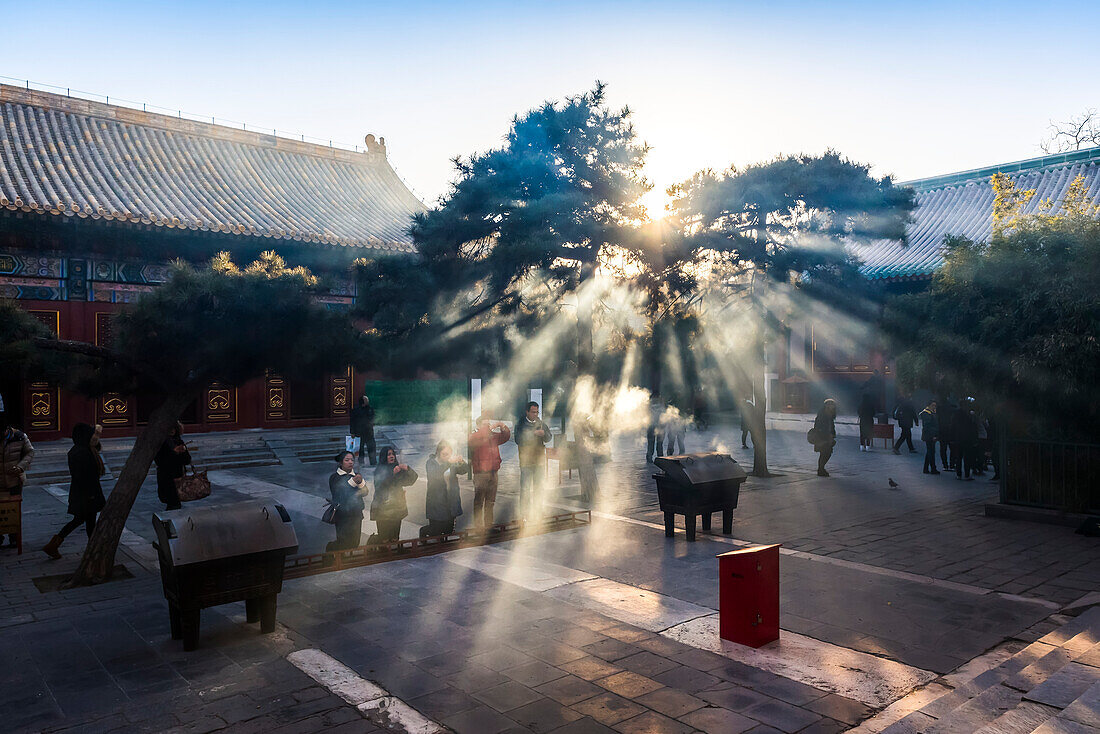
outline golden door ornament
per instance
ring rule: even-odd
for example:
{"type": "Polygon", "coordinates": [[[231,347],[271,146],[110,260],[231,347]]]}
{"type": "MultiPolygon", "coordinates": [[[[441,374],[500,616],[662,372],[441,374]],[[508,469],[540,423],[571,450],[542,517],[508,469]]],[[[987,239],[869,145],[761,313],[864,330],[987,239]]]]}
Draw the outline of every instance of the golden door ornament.
{"type": "Polygon", "coordinates": [[[103,399],[102,409],[104,414],[111,414],[118,415],[125,414],[128,409],[128,403],[117,394],[110,394],[103,399]]]}
{"type": "Polygon", "coordinates": [[[52,412],[52,397],[50,392],[31,392],[31,410],[32,416],[49,416],[52,412]]]}
{"type": "Polygon", "coordinates": [[[268,403],[269,407],[278,409],[284,407],[284,392],[282,387],[270,387],[268,393],[268,403]]]}
{"type": "Polygon", "coordinates": [[[217,410],[227,410],[230,406],[230,395],[228,389],[216,389],[208,391],[208,409],[212,411],[217,410]]]}

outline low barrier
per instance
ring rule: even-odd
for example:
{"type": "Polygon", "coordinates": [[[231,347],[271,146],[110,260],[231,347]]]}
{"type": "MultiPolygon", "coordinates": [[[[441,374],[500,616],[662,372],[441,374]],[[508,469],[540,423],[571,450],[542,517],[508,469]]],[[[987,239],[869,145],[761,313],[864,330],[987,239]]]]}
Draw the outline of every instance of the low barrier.
{"type": "Polygon", "coordinates": [[[517,520],[496,524],[487,532],[482,529],[471,529],[438,536],[408,539],[316,554],[288,556],[285,562],[284,578],[297,578],[391,561],[428,556],[459,548],[487,545],[516,539],[528,535],[549,533],[589,525],[591,521],[591,511],[585,510],[553,515],[536,522],[517,520]]]}

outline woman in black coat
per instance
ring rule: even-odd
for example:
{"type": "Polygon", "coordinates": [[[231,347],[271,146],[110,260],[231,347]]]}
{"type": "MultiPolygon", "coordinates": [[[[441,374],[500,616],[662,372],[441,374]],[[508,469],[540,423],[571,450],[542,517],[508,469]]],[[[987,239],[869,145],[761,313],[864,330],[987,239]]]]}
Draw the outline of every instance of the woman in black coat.
{"type": "Polygon", "coordinates": [[[870,393],[864,392],[861,397],[857,412],[859,424],[860,444],[860,451],[865,452],[871,451],[873,445],[874,431],[875,404],[873,396],[870,393]]]}
{"type": "Polygon", "coordinates": [[[819,453],[817,476],[830,477],[825,467],[833,452],[836,442],[836,436],[835,421],[837,413],[837,406],[834,399],[825,399],[821,409],[816,416],[812,431],[814,435],[814,450],[819,453]]]}
{"type": "Polygon", "coordinates": [[[105,500],[100,483],[100,467],[91,444],[95,429],[86,423],[77,423],[73,428],[72,434],[73,446],[68,453],[68,463],[71,479],[68,502],[68,513],[74,517],[49,542],[42,550],[53,559],[60,558],[59,546],[68,535],[80,525],[84,524],[89,539],[95,528],[97,513],[105,506],[105,500]]]}
{"type": "Polygon", "coordinates": [[[419,475],[406,464],[399,462],[396,449],[390,446],[380,449],[374,477],[374,496],[371,503],[370,518],[376,522],[377,532],[374,539],[378,542],[391,542],[399,539],[402,519],[408,515],[405,487],[411,485],[417,481],[419,475]]]}
{"type": "Polygon", "coordinates": [[[433,455],[429,457],[426,463],[427,490],[425,504],[425,514],[430,523],[420,528],[420,537],[429,537],[454,533],[456,519],[462,512],[458,475],[466,473],[468,466],[460,457],[456,456],[450,443],[440,440],[433,455]]]}
{"type": "Polygon", "coordinates": [[[337,469],[329,478],[328,483],[332,505],[336,508],[334,516],[337,538],[328,544],[325,551],[351,549],[360,546],[364,506],[363,496],[369,490],[361,475],[354,471],[355,454],[347,450],[336,455],[337,469]]]}
{"type": "Polygon", "coordinates": [[[164,442],[156,455],[154,460],[157,466],[157,490],[159,499],[166,504],[166,510],[175,510],[181,508],[181,503],[175,483],[176,479],[183,476],[186,466],[192,463],[192,459],[182,438],[183,425],[178,421],[171,434],[164,442]]]}

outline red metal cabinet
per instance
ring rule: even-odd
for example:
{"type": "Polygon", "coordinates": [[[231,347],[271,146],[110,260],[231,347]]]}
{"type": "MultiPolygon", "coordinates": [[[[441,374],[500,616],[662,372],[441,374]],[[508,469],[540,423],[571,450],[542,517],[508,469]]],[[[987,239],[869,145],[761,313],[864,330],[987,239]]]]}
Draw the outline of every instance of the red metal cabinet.
{"type": "Polygon", "coordinates": [[[760,647],[779,638],[779,544],[762,546],[755,546],[719,554],[720,638],[755,648],[760,647]]]}

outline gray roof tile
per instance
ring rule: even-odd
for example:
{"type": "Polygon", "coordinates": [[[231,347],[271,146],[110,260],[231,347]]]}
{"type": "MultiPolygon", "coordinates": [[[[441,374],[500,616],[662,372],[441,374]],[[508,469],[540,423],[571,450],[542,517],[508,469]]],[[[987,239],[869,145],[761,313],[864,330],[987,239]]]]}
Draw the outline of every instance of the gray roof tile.
{"type": "Polygon", "coordinates": [[[0,209],[120,221],[156,226],[333,245],[411,252],[409,229],[412,215],[425,206],[409,191],[380,151],[358,153],[52,94],[0,85],[0,209]]]}
{"type": "Polygon", "coordinates": [[[1036,194],[1025,208],[1025,214],[1037,211],[1045,199],[1058,204],[1077,175],[1084,176],[1089,195],[1096,201],[1100,201],[1100,147],[1086,150],[1053,155],[981,169],[903,183],[917,190],[917,208],[914,213],[914,220],[907,228],[907,246],[892,240],[882,240],[853,250],[861,258],[863,275],[872,279],[889,279],[927,277],[943,264],[942,246],[945,235],[957,235],[981,242],[989,238],[992,224],[992,209],[994,197],[990,180],[993,174],[999,171],[1009,174],[1020,188],[1036,190],[1036,194]]]}

